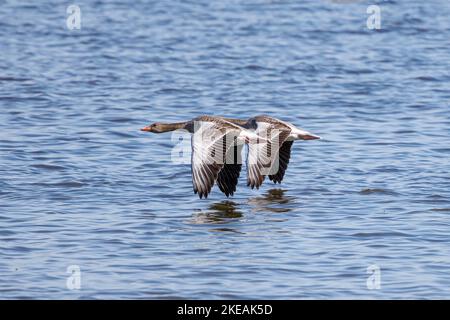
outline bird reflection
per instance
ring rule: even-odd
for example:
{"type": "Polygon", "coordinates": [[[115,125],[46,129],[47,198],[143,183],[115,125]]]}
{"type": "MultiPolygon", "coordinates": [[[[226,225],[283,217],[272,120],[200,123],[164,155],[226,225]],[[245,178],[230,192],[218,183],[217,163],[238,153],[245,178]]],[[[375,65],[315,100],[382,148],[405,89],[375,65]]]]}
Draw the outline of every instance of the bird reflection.
{"type": "Polygon", "coordinates": [[[194,214],[191,220],[191,223],[198,224],[223,224],[231,222],[243,216],[243,214],[238,208],[238,204],[232,201],[222,201],[214,203],[209,206],[207,211],[202,211],[194,214]]]}
{"type": "MultiPolygon", "coordinates": [[[[224,201],[212,203],[207,210],[201,210],[194,213],[188,223],[197,224],[225,224],[234,222],[243,216],[243,213],[240,209],[240,205],[232,201],[228,200],[224,201]]],[[[286,195],[287,190],[279,189],[271,189],[261,196],[254,197],[247,200],[251,211],[255,213],[260,212],[285,213],[293,210],[293,205],[295,202],[295,197],[286,195]]],[[[213,229],[216,231],[229,231],[238,232],[233,229],[225,228],[213,229]]],[[[245,203],[243,207],[247,207],[245,203]]]]}
{"type": "Polygon", "coordinates": [[[296,198],[294,197],[285,195],[286,191],[282,189],[276,188],[278,189],[271,189],[267,191],[264,195],[251,198],[248,200],[248,204],[252,206],[252,211],[254,212],[267,211],[276,213],[280,213],[292,211],[292,209],[288,205],[296,198]]]}

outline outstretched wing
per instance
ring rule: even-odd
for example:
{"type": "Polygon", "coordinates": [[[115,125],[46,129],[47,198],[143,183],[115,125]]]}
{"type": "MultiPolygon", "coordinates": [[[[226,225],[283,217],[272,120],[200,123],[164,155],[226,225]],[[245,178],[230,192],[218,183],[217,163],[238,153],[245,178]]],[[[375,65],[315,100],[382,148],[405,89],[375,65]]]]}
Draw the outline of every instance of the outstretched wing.
{"type": "Polygon", "coordinates": [[[293,141],[285,141],[281,146],[279,150],[279,167],[277,173],[273,175],[269,175],[269,179],[275,183],[281,183],[281,180],[282,181],[290,159],[291,148],[293,143],[293,141]]]}
{"type": "Polygon", "coordinates": [[[266,139],[261,142],[248,145],[247,166],[247,185],[253,188],[259,188],[263,182],[266,175],[277,175],[280,167],[279,154],[279,149],[290,135],[290,129],[276,129],[272,124],[268,123],[259,122],[256,132],[258,135],[266,139]]]}
{"type": "Polygon", "coordinates": [[[233,195],[236,190],[236,188],[242,165],[242,158],[241,156],[243,144],[239,144],[233,146],[229,149],[227,154],[225,163],[222,169],[219,173],[217,181],[217,184],[220,190],[228,197],[231,195],[233,195]]]}
{"type": "Polygon", "coordinates": [[[239,134],[231,130],[228,132],[210,122],[204,122],[197,124],[199,126],[192,136],[192,157],[191,161],[192,169],[192,177],[194,193],[198,193],[200,198],[207,197],[218,177],[219,172],[222,170],[228,150],[234,142],[233,136],[239,134]]]}

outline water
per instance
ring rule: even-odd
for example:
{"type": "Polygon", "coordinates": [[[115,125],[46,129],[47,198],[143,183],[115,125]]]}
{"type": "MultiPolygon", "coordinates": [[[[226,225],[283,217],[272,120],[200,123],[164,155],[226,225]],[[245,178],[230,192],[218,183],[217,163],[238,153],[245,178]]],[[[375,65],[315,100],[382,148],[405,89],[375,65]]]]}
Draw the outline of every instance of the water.
{"type": "Polygon", "coordinates": [[[450,8],[448,0],[381,2],[382,30],[366,29],[368,1],[344,4],[321,1],[135,1],[125,4],[118,1],[76,1],[81,9],[81,30],[68,30],[66,24],[68,2],[47,0],[35,2],[3,1],[0,5],[0,298],[85,298],[266,298],[283,299],[306,298],[448,298],[450,294],[450,74],[450,8]],[[152,121],[183,121],[204,113],[242,118],[263,113],[283,118],[326,139],[294,144],[291,162],[282,186],[266,182],[260,191],[246,189],[244,170],[235,197],[227,199],[215,188],[208,200],[199,200],[192,191],[189,165],[171,164],[170,157],[173,144],[170,134],[152,135],[138,129],[152,121]],[[68,267],[75,265],[81,269],[81,289],[71,290],[67,287],[68,267]],[[368,290],[368,266],[380,267],[381,289],[368,290]]]}

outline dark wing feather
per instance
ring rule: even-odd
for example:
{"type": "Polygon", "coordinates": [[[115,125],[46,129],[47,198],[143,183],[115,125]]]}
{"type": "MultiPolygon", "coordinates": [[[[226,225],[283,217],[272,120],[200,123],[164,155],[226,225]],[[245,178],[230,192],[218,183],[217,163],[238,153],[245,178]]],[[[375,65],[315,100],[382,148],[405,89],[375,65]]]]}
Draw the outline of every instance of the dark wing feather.
{"type": "Polygon", "coordinates": [[[233,139],[228,136],[236,136],[236,132],[230,131],[228,133],[220,128],[217,128],[214,124],[202,123],[203,128],[192,135],[192,157],[191,161],[192,177],[194,193],[198,193],[200,198],[207,197],[211,190],[215,182],[218,178],[219,173],[222,169],[224,165],[224,158],[233,143],[233,139]]]}
{"type": "Polygon", "coordinates": [[[238,181],[242,166],[241,151],[242,153],[242,145],[236,145],[230,148],[227,154],[227,158],[223,167],[218,176],[217,183],[220,190],[228,197],[234,194],[238,181]]]}
{"type": "Polygon", "coordinates": [[[287,139],[290,133],[288,130],[279,130],[273,135],[271,135],[269,126],[269,133],[266,137],[265,129],[261,129],[261,131],[257,131],[258,135],[268,139],[264,142],[256,144],[252,144],[248,145],[247,166],[247,186],[250,186],[253,190],[256,186],[257,190],[262,184],[266,175],[272,174],[276,175],[279,170],[280,163],[278,155],[280,147],[287,139]]]}
{"type": "Polygon", "coordinates": [[[269,175],[269,179],[275,183],[279,182],[280,184],[283,179],[284,175],[289,163],[291,151],[291,146],[292,148],[293,141],[285,141],[282,145],[279,151],[279,164],[278,171],[277,173],[273,175],[269,175]]]}

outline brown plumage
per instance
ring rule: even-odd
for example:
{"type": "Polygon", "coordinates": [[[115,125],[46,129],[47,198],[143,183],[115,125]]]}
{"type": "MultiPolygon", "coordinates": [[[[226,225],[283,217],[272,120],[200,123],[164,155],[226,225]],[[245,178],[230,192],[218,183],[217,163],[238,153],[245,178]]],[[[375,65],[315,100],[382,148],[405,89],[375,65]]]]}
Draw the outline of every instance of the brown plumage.
{"type": "Polygon", "coordinates": [[[265,142],[259,144],[249,145],[249,150],[247,158],[247,185],[253,188],[259,189],[267,175],[273,183],[280,183],[283,179],[289,163],[292,146],[294,140],[307,140],[320,139],[320,137],[298,128],[291,124],[275,118],[265,115],[260,115],[245,120],[224,118],[228,121],[239,125],[247,129],[252,130],[260,137],[266,138],[265,142]]]}
{"type": "Polygon", "coordinates": [[[250,131],[221,117],[209,116],[201,116],[185,122],[171,123],[154,123],[140,130],[144,131],[158,133],[166,132],[180,129],[184,129],[192,133],[191,145],[192,147],[191,168],[194,193],[198,194],[200,198],[207,198],[216,180],[219,188],[227,197],[234,194],[242,166],[241,158],[242,144],[256,138],[256,135],[250,131]]]}

